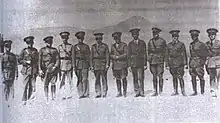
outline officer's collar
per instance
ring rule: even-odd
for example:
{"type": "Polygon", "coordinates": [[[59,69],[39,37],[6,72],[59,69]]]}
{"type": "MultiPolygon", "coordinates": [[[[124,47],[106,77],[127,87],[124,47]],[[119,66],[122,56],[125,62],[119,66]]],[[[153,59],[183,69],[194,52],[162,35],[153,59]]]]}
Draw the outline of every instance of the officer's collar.
{"type": "Polygon", "coordinates": [[[78,42],[78,44],[84,44],[84,42],[78,42]]]}
{"type": "Polygon", "coordinates": [[[179,40],[173,41],[175,40],[172,40],[172,44],[176,44],[179,43],[179,40]]]}
{"type": "Polygon", "coordinates": [[[95,44],[99,45],[102,45],[104,43],[102,42],[98,43],[95,44]]]}
{"type": "Polygon", "coordinates": [[[215,38],[212,42],[209,38],[209,43],[213,43],[217,41],[216,40],[215,38]]]}

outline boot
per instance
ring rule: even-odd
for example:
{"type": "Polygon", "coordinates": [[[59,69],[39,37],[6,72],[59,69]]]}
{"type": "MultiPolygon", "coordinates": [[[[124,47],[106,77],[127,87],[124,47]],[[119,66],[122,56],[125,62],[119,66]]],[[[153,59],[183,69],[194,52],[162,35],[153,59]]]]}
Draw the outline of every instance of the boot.
{"type": "Polygon", "coordinates": [[[163,78],[161,77],[159,77],[159,94],[162,94],[163,90],[163,78]]]}
{"type": "Polygon", "coordinates": [[[204,90],[205,84],[205,80],[200,80],[200,82],[201,94],[203,95],[205,91],[204,90]]]}
{"type": "Polygon", "coordinates": [[[178,82],[177,78],[173,78],[173,83],[174,93],[170,96],[174,96],[178,95],[178,82]]]}
{"type": "Polygon", "coordinates": [[[127,95],[127,79],[125,78],[121,81],[123,81],[123,94],[125,98],[127,95]]]}
{"type": "Polygon", "coordinates": [[[179,79],[181,90],[181,92],[183,96],[186,96],[185,91],[184,81],[182,77],[180,78],[179,79]]]}
{"type": "Polygon", "coordinates": [[[44,90],[47,103],[48,101],[48,90],[49,90],[47,85],[46,87],[45,85],[44,90]]]}
{"type": "Polygon", "coordinates": [[[121,97],[122,96],[121,87],[121,81],[120,80],[116,80],[117,88],[118,93],[116,97],[121,97]]]}
{"type": "Polygon", "coordinates": [[[51,85],[51,88],[52,100],[54,100],[56,96],[56,85],[51,85]]]}
{"type": "Polygon", "coordinates": [[[196,87],[197,87],[196,77],[194,75],[192,78],[192,85],[194,93],[189,96],[196,96],[197,95],[197,91],[196,87]]]}
{"type": "Polygon", "coordinates": [[[156,75],[154,78],[153,76],[153,83],[154,91],[155,91],[153,95],[151,96],[158,96],[158,90],[157,85],[158,83],[156,75]]]}

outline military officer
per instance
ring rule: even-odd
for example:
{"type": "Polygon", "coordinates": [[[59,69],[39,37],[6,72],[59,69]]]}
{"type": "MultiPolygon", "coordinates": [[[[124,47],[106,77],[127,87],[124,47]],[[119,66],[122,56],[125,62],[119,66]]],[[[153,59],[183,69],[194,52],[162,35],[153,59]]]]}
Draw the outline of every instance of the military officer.
{"type": "Polygon", "coordinates": [[[166,46],[167,48],[166,41],[164,39],[159,36],[159,34],[162,30],[158,28],[154,27],[153,29],[152,27],[153,38],[149,41],[148,46],[148,59],[150,66],[150,70],[153,75],[153,83],[154,91],[155,91],[153,95],[151,96],[157,96],[158,94],[158,77],[159,79],[159,94],[161,94],[163,90],[163,80],[164,66],[166,51],[166,46]]]}
{"type": "Polygon", "coordinates": [[[218,84],[220,79],[220,41],[216,39],[216,34],[218,31],[218,30],[214,28],[210,28],[208,29],[207,30],[208,36],[210,40],[206,42],[206,44],[209,54],[207,59],[207,63],[206,65],[207,71],[210,77],[210,88],[211,88],[210,92],[211,92],[213,97],[217,97],[217,96],[216,92],[218,88],[218,84]],[[217,82],[216,80],[217,77],[217,82]]]}
{"type": "Polygon", "coordinates": [[[58,50],[60,57],[60,80],[61,78],[60,86],[61,90],[62,88],[63,94],[63,100],[68,99],[69,99],[73,96],[71,96],[72,88],[73,66],[72,58],[73,54],[72,55],[73,49],[73,45],[68,42],[69,37],[70,33],[68,32],[61,32],[60,34],[61,38],[63,41],[63,43],[58,46],[58,50]]]}
{"type": "Polygon", "coordinates": [[[179,30],[173,30],[169,32],[172,36],[173,40],[167,46],[167,58],[166,56],[167,61],[166,68],[169,69],[171,74],[173,78],[173,82],[174,92],[172,95],[173,96],[178,95],[178,81],[179,81],[181,89],[182,95],[185,96],[186,96],[185,92],[183,76],[184,76],[184,66],[188,67],[187,66],[187,57],[185,44],[179,41],[179,30]]]}
{"type": "Polygon", "coordinates": [[[89,96],[89,87],[88,74],[90,66],[90,49],[88,45],[83,42],[84,40],[85,33],[84,31],[80,31],[75,34],[78,40],[78,43],[74,45],[73,56],[73,67],[78,80],[77,81],[77,89],[79,96],[79,98],[88,98],[89,96]]]}
{"type": "Polygon", "coordinates": [[[34,38],[33,36],[29,36],[24,38],[24,41],[27,45],[27,47],[22,50],[19,57],[19,63],[23,65],[21,72],[24,77],[23,84],[24,82],[24,89],[22,101],[24,101],[24,105],[25,104],[27,103],[25,102],[31,98],[35,98],[36,86],[35,87],[36,82],[36,78],[38,73],[38,58],[39,56],[38,51],[37,49],[33,47],[34,43],[34,38]]]}
{"type": "Polygon", "coordinates": [[[118,97],[122,96],[121,85],[121,81],[122,79],[123,90],[123,94],[125,98],[127,94],[127,78],[126,78],[128,74],[128,69],[127,71],[128,66],[127,59],[128,52],[128,48],[127,44],[121,41],[121,37],[122,33],[120,32],[114,32],[112,35],[113,39],[114,37],[115,42],[111,47],[111,56],[110,54],[113,63],[112,64],[113,75],[116,79],[116,81],[118,93],[116,97],[118,97]]]}
{"type": "Polygon", "coordinates": [[[60,60],[58,50],[56,48],[52,47],[53,41],[53,36],[48,36],[43,39],[46,44],[46,46],[40,49],[39,52],[39,73],[42,79],[43,79],[44,85],[44,89],[47,102],[48,102],[48,94],[49,84],[51,84],[51,90],[52,100],[54,100],[56,95],[56,86],[57,78],[59,71],[60,60]]]}
{"type": "Polygon", "coordinates": [[[94,44],[93,44],[91,48],[91,70],[94,71],[95,77],[96,77],[95,86],[95,90],[97,95],[96,98],[100,98],[102,95],[105,98],[107,95],[108,88],[107,81],[107,72],[109,68],[110,62],[110,55],[108,45],[102,42],[104,33],[94,33],[95,39],[98,42],[94,44]],[[101,92],[101,88],[100,77],[102,80],[102,91],[104,92],[101,92]]]}
{"type": "Polygon", "coordinates": [[[207,49],[205,44],[198,39],[200,31],[194,29],[189,31],[190,35],[191,34],[192,41],[193,40],[190,44],[190,55],[189,66],[189,70],[192,80],[192,84],[194,93],[190,95],[193,96],[197,95],[197,87],[196,76],[197,78],[197,75],[200,80],[201,95],[202,93],[203,95],[205,91],[204,89],[205,85],[204,74],[204,67],[208,53],[207,49]]]}
{"type": "Polygon", "coordinates": [[[144,70],[147,69],[147,59],[146,44],[144,40],[139,39],[139,33],[140,29],[138,28],[133,28],[135,29],[131,29],[130,31],[132,35],[133,39],[128,45],[128,52],[129,66],[129,70],[131,70],[133,76],[133,80],[135,95],[135,97],[140,97],[138,96],[144,97],[144,70]]]}
{"type": "Polygon", "coordinates": [[[11,52],[11,47],[12,41],[10,40],[5,40],[3,43],[5,50],[5,52],[2,57],[1,64],[3,78],[2,78],[3,80],[4,88],[5,98],[7,102],[8,100],[10,95],[11,95],[13,99],[14,97],[14,80],[18,78],[18,74],[17,59],[15,54],[11,52]]]}

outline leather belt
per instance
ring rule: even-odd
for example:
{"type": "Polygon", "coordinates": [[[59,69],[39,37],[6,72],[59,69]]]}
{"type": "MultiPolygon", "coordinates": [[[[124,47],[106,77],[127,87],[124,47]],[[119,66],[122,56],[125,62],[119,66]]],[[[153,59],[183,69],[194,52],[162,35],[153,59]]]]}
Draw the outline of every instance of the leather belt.
{"type": "Polygon", "coordinates": [[[71,60],[71,58],[69,57],[60,57],[61,60],[71,60]]]}

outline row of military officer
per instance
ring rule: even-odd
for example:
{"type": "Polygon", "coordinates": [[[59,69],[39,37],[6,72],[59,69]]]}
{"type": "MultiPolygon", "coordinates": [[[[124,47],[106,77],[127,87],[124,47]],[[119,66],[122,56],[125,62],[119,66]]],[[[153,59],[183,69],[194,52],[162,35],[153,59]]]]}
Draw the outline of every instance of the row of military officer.
{"type": "MultiPolygon", "coordinates": [[[[44,90],[46,98],[48,101],[49,84],[51,84],[51,91],[52,99],[54,100],[56,96],[56,84],[58,76],[61,80],[60,89],[63,89],[63,99],[71,98],[72,84],[72,76],[73,70],[78,78],[77,83],[77,88],[80,99],[89,97],[89,92],[88,71],[92,70],[96,78],[95,83],[96,98],[105,97],[107,96],[108,87],[107,80],[107,74],[110,64],[110,60],[112,60],[112,66],[113,74],[116,79],[118,93],[117,97],[124,95],[126,98],[127,94],[127,81],[128,69],[132,72],[134,85],[135,97],[144,97],[144,72],[147,68],[147,61],[149,61],[150,66],[150,70],[153,75],[154,97],[163,92],[163,80],[164,64],[166,65],[173,77],[173,81],[174,93],[171,95],[178,95],[178,80],[180,84],[182,95],[186,97],[184,86],[184,82],[183,78],[184,72],[184,67],[188,67],[186,49],[184,43],[178,40],[180,30],[171,30],[173,41],[166,45],[166,41],[159,36],[161,29],[156,28],[152,28],[153,37],[146,46],[146,42],[138,38],[140,29],[136,28],[130,30],[133,40],[127,44],[121,41],[122,32],[114,32],[112,36],[115,42],[111,47],[111,51],[109,51],[108,45],[102,42],[104,33],[94,33],[97,43],[93,44],[90,51],[89,46],[83,42],[84,40],[85,32],[81,31],[75,34],[79,42],[73,46],[72,44],[68,43],[70,32],[61,32],[60,35],[63,41],[63,43],[56,48],[52,47],[53,41],[53,37],[49,36],[43,39],[47,45],[39,50],[33,47],[34,41],[34,36],[29,36],[23,39],[29,47],[23,49],[18,59],[18,62],[23,65],[21,72],[24,77],[24,87],[23,100],[25,105],[27,100],[35,98],[36,90],[35,84],[37,75],[41,77],[44,82],[44,90]],[[100,79],[102,79],[102,83],[101,85],[100,79]]],[[[206,64],[207,71],[210,76],[210,85],[213,96],[216,96],[216,92],[220,75],[219,69],[220,63],[220,42],[215,39],[218,29],[211,28],[207,30],[210,40],[205,44],[198,40],[200,30],[190,30],[191,37],[193,41],[190,45],[189,71],[192,78],[192,84],[194,93],[191,95],[197,95],[197,88],[196,77],[198,76],[200,80],[201,92],[203,95],[205,91],[204,88],[205,84],[204,77],[204,65],[206,64]]],[[[2,63],[2,69],[5,88],[5,98],[8,99],[10,93],[13,89],[14,80],[18,75],[17,65],[17,60],[14,54],[10,52],[12,41],[6,40],[4,44],[6,51],[3,56],[2,63]]]]}

